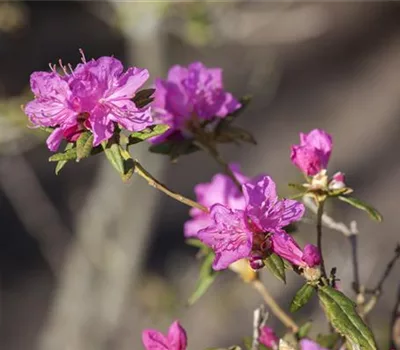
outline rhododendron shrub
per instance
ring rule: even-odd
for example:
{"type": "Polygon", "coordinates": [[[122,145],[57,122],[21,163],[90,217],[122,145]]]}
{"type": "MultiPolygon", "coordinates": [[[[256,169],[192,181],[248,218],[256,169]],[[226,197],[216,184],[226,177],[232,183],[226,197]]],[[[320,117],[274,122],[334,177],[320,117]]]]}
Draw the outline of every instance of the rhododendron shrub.
{"type": "MultiPolygon", "coordinates": [[[[71,160],[79,161],[90,156],[103,154],[126,182],[136,173],[154,187],[174,199],[190,207],[188,220],[184,224],[182,238],[199,250],[198,258],[202,259],[199,278],[188,304],[194,304],[207,291],[212,292],[212,284],[221,272],[229,268],[263,297],[268,315],[261,308],[254,310],[254,322],[243,330],[243,346],[249,350],[282,349],[314,350],[339,349],[377,349],[374,334],[365,321],[367,316],[379,300],[383,284],[400,255],[400,247],[396,248],[395,256],[388,265],[376,288],[367,288],[357,279],[351,284],[357,297],[354,302],[339,290],[337,282],[341,274],[332,262],[328,265],[324,259],[323,231],[325,226],[344,234],[353,245],[358,232],[354,224],[347,226],[329,216],[325,209],[325,202],[339,200],[366,212],[373,220],[380,222],[383,218],[377,210],[353,196],[355,190],[349,186],[341,169],[332,171],[329,162],[333,152],[333,136],[320,128],[299,135],[300,143],[292,146],[287,158],[304,176],[305,182],[288,184],[296,191],[287,198],[278,193],[275,180],[265,174],[248,174],[240,169],[239,164],[226,162],[218,151],[221,144],[245,142],[256,144],[253,136],[247,131],[235,125],[237,116],[243,113],[250,98],[236,98],[223,83],[223,72],[221,68],[210,68],[198,61],[185,66],[175,65],[169,71],[166,79],[156,78],[152,88],[140,90],[148,79],[149,73],[145,68],[130,67],[125,70],[119,60],[113,57],[102,57],[87,61],[82,55],[82,62],[74,68],[60,64],[61,72],[52,65],[49,72],[34,72],[31,76],[31,88],[35,98],[23,107],[31,125],[49,132],[47,143],[49,150],[55,152],[64,142],[65,150],[50,157],[50,161],[57,162],[56,174],[71,160]],[[145,140],[149,142],[149,151],[169,155],[175,162],[180,156],[199,151],[205,152],[221,166],[221,172],[214,175],[210,181],[194,185],[194,200],[185,197],[158,181],[142,164],[142,160],[132,158],[130,147],[145,140]],[[294,295],[289,307],[290,313],[276,302],[260,278],[260,272],[265,270],[282,281],[285,288],[287,273],[296,274],[303,285],[294,295]],[[302,324],[295,320],[295,313],[313,298],[318,298],[322,310],[331,326],[331,330],[312,339],[309,334],[312,322],[302,324]],[[302,222],[306,211],[315,216],[315,239],[304,243],[302,222]],[[277,333],[267,325],[268,317],[278,319],[283,325],[284,331],[277,333]]],[[[145,350],[187,350],[188,344],[186,332],[179,322],[175,320],[165,334],[151,328],[142,332],[142,342],[145,350]]],[[[359,276],[359,263],[353,263],[354,276],[359,276]]],[[[352,260],[357,261],[356,246],[352,246],[352,260]]],[[[228,349],[242,349],[240,345],[228,349]]]]}

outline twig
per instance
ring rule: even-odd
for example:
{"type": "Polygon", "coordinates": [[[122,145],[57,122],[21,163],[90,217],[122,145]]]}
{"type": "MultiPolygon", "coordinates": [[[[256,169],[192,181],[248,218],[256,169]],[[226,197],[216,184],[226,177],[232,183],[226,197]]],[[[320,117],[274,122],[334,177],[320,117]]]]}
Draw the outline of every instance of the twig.
{"type": "Polygon", "coordinates": [[[358,245],[357,242],[358,235],[349,235],[348,238],[351,245],[351,249],[352,255],[351,253],[352,258],[353,276],[353,280],[352,287],[355,293],[358,294],[360,293],[360,287],[359,268],[357,250],[358,245]]]}
{"type": "Polygon", "coordinates": [[[286,327],[291,329],[295,334],[299,328],[295,322],[291,319],[289,315],[285,313],[285,311],[281,308],[270,294],[263,284],[262,284],[260,280],[256,280],[251,283],[253,287],[257,290],[262,297],[264,301],[271,311],[286,327]]]}
{"type": "Polygon", "coordinates": [[[385,281],[388,277],[398,259],[400,259],[400,244],[398,244],[395,250],[395,254],[394,256],[387,265],[385,270],[382,276],[374,290],[376,293],[380,293],[382,290],[383,285],[385,281]]]}
{"type": "Polygon", "coordinates": [[[261,305],[260,307],[254,310],[253,317],[253,329],[252,350],[259,350],[259,345],[260,332],[261,330],[265,325],[268,318],[268,314],[265,310],[264,305],[261,305]]]}
{"type": "Polygon", "coordinates": [[[390,327],[390,342],[391,344],[390,349],[400,349],[400,285],[399,283],[396,301],[393,309],[390,327]]]}
{"type": "Polygon", "coordinates": [[[149,185],[164,193],[174,199],[182,203],[191,207],[196,208],[205,212],[208,213],[208,209],[204,206],[192,200],[185,197],[178,193],[174,192],[166,187],[165,185],[161,183],[156,179],[135,159],[135,173],[142,177],[147,181],[149,185]]]}
{"type": "Polygon", "coordinates": [[[317,217],[317,226],[316,224],[317,232],[317,246],[319,251],[321,262],[321,272],[323,277],[326,277],[326,273],[324,261],[323,257],[322,244],[322,219],[324,207],[324,201],[320,201],[318,204],[317,217]]]}
{"type": "MultiPolygon", "coordinates": [[[[336,221],[325,213],[322,216],[322,224],[328,228],[342,233],[347,237],[351,235],[353,235],[358,234],[357,225],[355,221],[351,222],[349,227],[342,222],[338,222],[336,221]]],[[[317,214],[318,207],[317,206],[314,202],[311,197],[305,196],[303,196],[303,202],[307,208],[308,208],[316,214],[317,214]]]]}

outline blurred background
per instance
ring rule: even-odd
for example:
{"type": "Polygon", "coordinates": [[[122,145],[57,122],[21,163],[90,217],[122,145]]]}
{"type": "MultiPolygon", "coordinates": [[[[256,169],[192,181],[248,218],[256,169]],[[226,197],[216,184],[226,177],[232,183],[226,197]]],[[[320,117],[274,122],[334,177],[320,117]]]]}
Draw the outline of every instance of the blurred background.
{"type": "MultiPolygon", "coordinates": [[[[237,123],[253,132],[259,146],[227,146],[222,149],[225,160],[239,162],[248,176],[267,171],[278,183],[281,196],[290,193],[285,184],[302,179],[289,160],[290,145],[298,142],[298,133],[320,127],[334,135],[334,150],[328,171],[345,171],[349,185],[355,189],[356,196],[376,206],[384,216],[383,224],[374,224],[365,214],[345,205],[328,206],[328,213],[346,223],[358,220],[361,283],[374,287],[399,240],[400,147],[400,4],[393,2],[258,2],[249,0],[224,2],[115,2],[75,1],[63,2],[13,1],[0,3],[0,186],[1,350],[118,350],[141,349],[141,329],[151,327],[165,331],[172,320],[179,318],[189,334],[190,349],[199,350],[209,346],[226,346],[241,342],[242,335],[251,335],[253,311],[262,301],[253,289],[244,285],[230,272],[223,273],[204,297],[189,309],[185,305],[195,286],[199,264],[194,257],[196,250],[184,244],[182,225],[188,217],[188,208],[159,193],[137,177],[126,186],[102,156],[93,157],[78,164],[69,163],[59,176],[54,176],[54,165],[46,161],[50,154],[44,144],[45,135],[26,128],[27,120],[19,107],[32,98],[29,88],[29,76],[32,71],[47,70],[49,62],[57,63],[59,58],[74,65],[80,60],[78,49],[83,48],[87,58],[114,55],[126,64],[149,68],[153,78],[164,76],[172,64],[187,64],[198,59],[210,67],[223,67],[226,89],[239,97],[250,93],[254,100],[237,123]]],[[[135,148],[135,155],[155,175],[175,190],[193,198],[193,185],[209,180],[220,169],[203,153],[181,158],[177,164],[170,164],[167,158],[148,153],[145,145],[135,148]]],[[[341,288],[350,296],[352,276],[349,241],[338,232],[325,230],[324,245],[327,266],[336,266],[341,288]]],[[[387,348],[391,311],[395,302],[400,270],[397,266],[384,287],[384,294],[369,318],[382,348],[387,348]]],[[[286,309],[303,280],[290,273],[286,288],[267,272],[262,276],[269,289],[286,309]]],[[[315,299],[296,316],[299,321],[316,320],[312,334],[329,330],[315,299]]],[[[316,241],[314,225],[303,224],[297,238],[301,244],[316,241]]],[[[281,332],[281,324],[271,315],[268,323],[281,332]]]]}

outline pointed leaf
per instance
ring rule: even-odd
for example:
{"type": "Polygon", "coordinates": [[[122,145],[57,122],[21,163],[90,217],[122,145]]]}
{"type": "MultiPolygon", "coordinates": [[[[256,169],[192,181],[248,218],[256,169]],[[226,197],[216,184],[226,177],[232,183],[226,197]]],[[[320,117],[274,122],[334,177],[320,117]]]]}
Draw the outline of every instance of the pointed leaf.
{"type": "Polygon", "coordinates": [[[372,219],[380,223],[383,219],[382,215],[374,208],[368,204],[363,202],[360,200],[353,197],[342,196],[338,196],[339,199],[359,209],[366,211],[372,219]]]}
{"type": "Polygon", "coordinates": [[[82,160],[80,159],[86,158],[90,155],[93,148],[93,138],[94,138],[93,134],[88,131],[81,133],[81,134],[77,140],[76,143],[77,161],[82,160]]]}
{"type": "Polygon", "coordinates": [[[300,327],[297,333],[298,338],[301,339],[307,337],[310,331],[312,326],[312,322],[307,322],[300,326],[300,327]]]}
{"type": "Polygon", "coordinates": [[[113,140],[102,142],[102,146],[104,150],[106,156],[109,161],[112,165],[118,172],[121,175],[125,174],[124,173],[124,160],[122,156],[120,146],[116,143],[113,140]]]}
{"type": "Polygon", "coordinates": [[[258,143],[257,142],[251,133],[242,128],[236,126],[228,125],[228,126],[221,128],[215,137],[215,141],[219,142],[220,143],[228,143],[232,142],[239,141],[250,143],[255,145],[258,143]]]}
{"type": "Polygon", "coordinates": [[[319,288],[318,292],[318,296],[323,307],[326,315],[330,322],[337,332],[346,337],[350,341],[361,346],[361,348],[365,350],[376,350],[377,348],[373,334],[363,321],[356,311],[355,304],[342,293],[329,286],[324,286],[319,288]]]}
{"type": "Polygon", "coordinates": [[[155,153],[169,155],[172,161],[176,161],[181,155],[186,155],[197,151],[200,149],[195,145],[193,144],[193,140],[189,140],[177,141],[166,141],[162,143],[156,145],[152,145],[149,149],[150,152],[155,153]]]}
{"type": "Polygon", "coordinates": [[[213,252],[210,252],[205,258],[201,267],[199,276],[194,293],[190,297],[188,301],[188,305],[193,305],[208,289],[214,281],[217,275],[217,272],[213,270],[212,265],[215,255],[213,252]]]}
{"type": "Polygon", "coordinates": [[[152,137],[158,136],[162,134],[167,131],[170,127],[168,125],[164,124],[158,124],[153,126],[152,126],[138,132],[131,133],[129,136],[128,145],[132,145],[143,141],[152,137]]]}
{"type": "Polygon", "coordinates": [[[305,305],[311,298],[315,290],[314,287],[306,283],[306,284],[301,287],[297,292],[292,301],[290,306],[290,310],[291,312],[295,312],[297,311],[305,305]]]}
{"type": "MultiPolygon", "coordinates": [[[[253,341],[252,337],[248,336],[243,339],[244,347],[245,345],[246,350],[252,350],[252,341],[253,341]]],[[[268,347],[267,347],[263,344],[259,344],[258,350],[269,350],[272,348],[268,347]]]]}
{"type": "Polygon", "coordinates": [[[331,334],[323,335],[319,334],[317,337],[317,343],[321,345],[323,347],[329,349],[333,349],[334,347],[341,337],[339,334],[335,333],[331,334]]]}
{"type": "Polygon", "coordinates": [[[49,160],[50,162],[61,161],[65,161],[72,160],[77,158],[76,148],[71,148],[73,149],[69,149],[61,153],[57,153],[50,157],[49,160]]]}
{"type": "Polygon", "coordinates": [[[284,283],[286,283],[285,267],[282,258],[277,255],[278,254],[272,253],[266,258],[264,260],[265,265],[267,266],[271,273],[281,281],[284,283]]]}
{"type": "MultiPolygon", "coordinates": [[[[60,160],[62,161],[58,161],[55,170],[55,174],[58,175],[62,169],[66,164],[69,161],[65,160],[60,160]]],[[[67,143],[66,148],[65,146],[65,151],[67,151],[73,148],[74,146],[74,144],[72,143],[67,143]]]]}
{"type": "Polygon", "coordinates": [[[120,147],[120,151],[123,158],[124,173],[122,174],[121,175],[122,180],[125,182],[129,181],[133,174],[135,170],[135,163],[133,159],[131,157],[129,152],[120,147]]]}

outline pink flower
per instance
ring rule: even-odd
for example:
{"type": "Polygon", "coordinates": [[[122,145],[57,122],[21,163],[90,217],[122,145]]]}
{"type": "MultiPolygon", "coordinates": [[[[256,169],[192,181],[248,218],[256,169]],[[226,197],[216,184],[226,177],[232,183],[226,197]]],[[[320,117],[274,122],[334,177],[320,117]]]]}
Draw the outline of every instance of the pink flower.
{"type": "Polygon", "coordinates": [[[216,255],[213,268],[217,270],[226,268],[232,263],[243,258],[249,258],[251,266],[255,269],[263,267],[263,259],[270,250],[297,265],[307,267],[309,262],[315,263],[314,250],[307,248],[307,252],[303,253],[292,237],[282,229],[291,223],[300,219],[304,212],[304,206],[299,202],[292,200],[281,200],[277,198],[275,184],[269,176],[261,176],[242,185],[246,203],[245,210],[232,209],[221,204],[212,205],[211,214],[212,224],[198,232],[198,238],[213,249],[216,255]]]}
{"type": "Polygon", "coordinates": [[[272,328],[265,326],[260,330],[259,342],[264,345],[270,348],[274,348],[277,347],[279,340],[272,328]]]}
{"type": "Polygon", "coordinates": [[[302,339],[300,342],[301,350],[327,350],[327,349],[322,347],[317,343],[311,340],[307,339],[302,339]]]}
{"type": "Polygon", "coordinates": [[[226,269],[230,264],[243,258],[248,258],[252,248],[253,239],[253,235],[247,224],[244,210],[232,210],[220,204],[216,204],[211,207],[210,215],[212,219],[211,225],[199,231],[197,237],[204,243],[213,249],[215,253],[215,258],[213,264],[214,270],[226,269]]]}
{"type": "Polygon", "coordinates": [[[53,151],[57,150],[62,140],[75,141],[83,130],[91,130],[94,136],[93,146],[96,146],[111,137],[117,124],[130,131],[140,131],[153,123],[149,107],[137,108],[132,99],[137,91],[149,77],[148,70],[132,67],[125,72],[120,61],[112,57],[103,57],[87,62],[82,55],[82,63],[69,73],[63,66],[65,75],[60,75],[52,66],[52,72],[36,72],[31,75],[30,83],[35,99],[26,105],[25,112],[34,126],[41,127],[55,127],[47,142],[48,148],[53,151]]]}
{"type": "Polygon", "coordinates": [[[292,163],[308,176],[313,176],[320,172],[321,170],[326,169],[332,149],[332,139],[331,135],[320,129],[315,129],[307,134],[300,133],[300,145],[293,145],[291,149],[291,159],[292,163]]]}
{"type": "Polygon", "coordinates": [[[152,138],[152,143],[158,143],[171,138],[184,138],[183,134],[188,132],[188,124],[195,119],[199,121],[208,120],[215,118],[223,118],[240,107],[240,103],[229,93],[224,91],[222,77],[222,69],[218,68],[208,68],[199,62],[195,62],[186,67],[176,65],[169,69],[167,80],[157,79],[155,83],[156,91],[153,106],[154,118],[160,123],[167,124],[171,127],[166,133],[159,137],[152,138]]]}
{"type": "Polygon", "coordinates": [[[171,325],[166,336],[160,332],[156,330],[151,329],[147,329],[142,332],[142,341],[144,345],[146,350],[186,350],[187,346],[187,337],[185,331],[178,321],[174,321],[171,325]]]}
{"type": "MultiPolygon", "coordinates": [[[[216,174],[209,183],[202,183],[195,186],[195,190],[197,202],[209,208],[213,205],[218,203],[223,205],[232,209],[240,209],[244,210],[245,206],[245,200],[242,194],[230,177],[224,174],[216,174]]],[[[210,225],[212,222],[210,215],[196,208],[192,208],[190,211],[190,215],[193,219],[187,221],[184,226],[184,231],[185,237],[192,237],[196,236],[198,231],[210,225]]],[[[240,171],[238,164],[230,164],[230,167],[236,177],[241,184],[248,180],[240,171]]]]}

